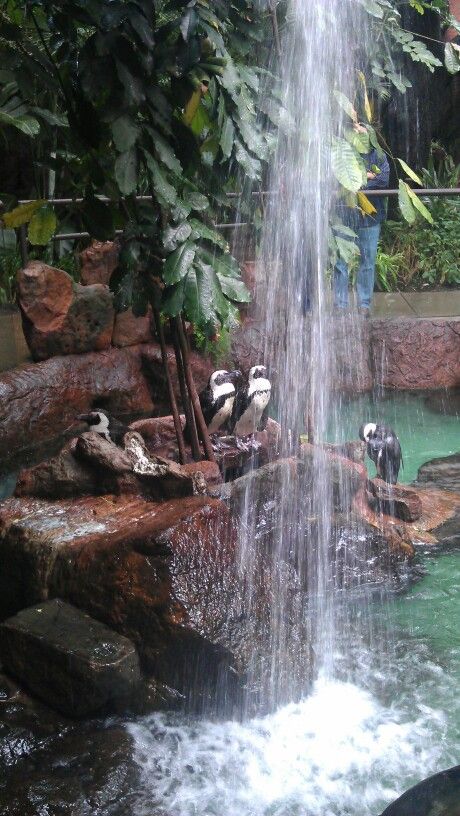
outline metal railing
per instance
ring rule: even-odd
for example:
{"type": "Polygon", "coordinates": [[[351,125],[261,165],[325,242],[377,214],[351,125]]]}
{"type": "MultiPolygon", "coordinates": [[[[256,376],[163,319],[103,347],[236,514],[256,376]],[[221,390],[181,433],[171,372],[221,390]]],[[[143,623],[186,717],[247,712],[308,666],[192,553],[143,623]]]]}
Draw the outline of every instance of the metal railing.
{"type": "MultiPolygon", "coordinates": [[[[453,188],[423,188],[413,189],[413,193],[420,197],[453,197],[460,196],[460,187],[453,188]]],[[[54,242],[59,242],[67,240],[79,240],[92,237],[89,232],[56,233],[50,240],[54,242]]],[[[28,254],[26,226],[24,225],[19,228],[19,241],[22,264],[27,264],[28,254]]],[[[366,197],[393,197],[398,196],[400,190],[392,188],[390,189],[377,189],[365,190],[366,197]]],[[[55,206],[76,205],[83,203],[84,198],[59,198],[55,199],[44,199],[44,203],[49,203],[55,206]]],[[[251,226],[252,221],[238,221],[226,223],[213,223],[214,228],[220,230],[241,228],[251,226]]],[[[278,191],[255,191],[251,195],[256,198],[262,198],[279,195],[278,191]]],[[[227,198],[236,200],[242,197],[242,193],[227,193],[227,198]]],[[[136,201],[153,201],[153,196],[136,196],[136,201]]],[[[113,200],[105,196],[97,196],[98,200],[104,203],[108,203],[113,200]]],[[[34,203],[35,199],[25,199],[18,202],[20,204],[34,203]]],[[[114,236],[122,234],[123,230],[115,230],[114,236]]]]}

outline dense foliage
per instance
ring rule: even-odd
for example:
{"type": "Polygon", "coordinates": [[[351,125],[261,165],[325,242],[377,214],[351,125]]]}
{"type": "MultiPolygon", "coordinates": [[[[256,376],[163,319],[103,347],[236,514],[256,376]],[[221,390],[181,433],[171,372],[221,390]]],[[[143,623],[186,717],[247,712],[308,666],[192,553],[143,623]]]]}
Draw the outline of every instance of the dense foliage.
{"type": "MultiPolygon", "coordinates": [[[[237,304],[250,299],[223,235],[214,229],[216,218],[224,218],[230,203],[226,193],[259,185],[275,144],[274,127],[289,128],[289,115],[280,106],[276,80],[266,69],[278,22],[283,25],[283,4],[265,0],[105,0],[6,0],[0,12],[0,130],[10,146],[16,133],[31,140],[35,175],[34,202],[17,207],[15,199],[2,196],[8,207],[3,224],[12,229],[26,223],[31,247],[46,246],[54,232],[87,229],[94,238],[107,239],[121,232],[120,266],[113,281],[118,309],[132,305],[137,313],[144,313],[150,299],[167,315],[183,313],[209,338],[223,325],[229,327],[237,320],[237,304]],[[59,211],[43,199],[62,196],[83,200],[59,211]],[[262,79],[268,93],[259,93],[262,79]]],[[[401,69],[404,55],[433,71],[441,62],[421,40],[403,29],[396,2],[385,0],[349,0],[362,5],[372,24],[371,49],[365,56],[352,101],[339,92],[335,97],[350,118],[350,127],[336,137],[332,149],[337,178],[357,206],[372,212],[370,202],[358,191],[365,177],[361,155],[379,141],[374,127],[379,101],[410,86],[401,69]],[[351,125],[357,117],[367,122],[368,134],[357,138],[351,125]]],[[[419,180],[403,162],[399,201],[404,218],[414,223],[417,213],[432,218],[404,179],[419,180]]],[[[446,14],[446,0],[409,2],[421,14],[428,8],[446,14]]],[[[448,45],[444,54],[449,71],[460,69],[458,47],[448,45]]],[[[335,241],[338,254],[349,252],[350,241],[335,241]]]]}
{"type": "MultiPolygon", "coordinates": [[[[460,286],[460,198],[439,197],[424,201],[431,212],[435,225],[432,229],[426,221],[420,220],[408,228],[407,223],[391,220],[384,225],[381,246],[377,261],[377,278],[382,289],[391,290],[443,285],[460,286]]],[[[456,166],[450,157],[446,155],[439,145],[435,145],[427,168],[421,172],[424,187],[453,187],[460,185],[460,165],[456,166]]]]}
{"type": "MultiPolygon", "coordinates": [[[[115,281],[118,308],[132,305],[139,314],[145,311],[148,299],[161,292],[161,309],[171,316],[183,310],[189,319],[209,332],[237,318],[236,303],[250,299],[223,236],[213,228],[213,212],[229,204],[224,193],[233,186],[229,168],[240,168],[249,182],[259,179],[274,139],[258,116],[257,100],[261,71],[246,64],[247,51],[259,48],[264,36],[262,16],[252,0],[227,1],[193,0],[186,5],[175,0],[154,4],[149,0],[22,0],[9,0],[1,21],[1,121],[35,137],[40,144],[40,168],[46,170],[42,195],[82,197],[83,203],[66,214],[67,222],[82,223],[95,238],[112,238],[116,228],[123,231],[118,275],[115,281]],[[144,201],[136,201],[136,195],[152,196],[144,201]]],[[[54,208],[40,200],[13,210],[3,217],[7,228],[28,222],[28,238],[32,245],[45,245],[57,226],[54,208]]]]}

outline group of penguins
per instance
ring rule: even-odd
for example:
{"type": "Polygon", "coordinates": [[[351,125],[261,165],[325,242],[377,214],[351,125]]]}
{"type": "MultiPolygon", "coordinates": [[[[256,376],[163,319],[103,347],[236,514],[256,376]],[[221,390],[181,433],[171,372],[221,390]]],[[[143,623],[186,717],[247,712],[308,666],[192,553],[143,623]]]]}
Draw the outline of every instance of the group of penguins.
{"type": "MultiPolygon", "coordinates": [[[[205,388],[199,395],[200,404],[207,427],[216,447],[220,446],[219,437],[226,435],[234,437],[236,446],[247,450],[248,439],[253,439],[255,433],[265,429],[268,418],[268,407],[271,395],[271,385],[265,365],[258,365],[251,368],[246,383],[240,371],[217,370],[212,373],[205,388]]],[[[359,438],[366,443],[367,453],[376,466],[378,476],[389,484],[396,484],[402,461],[402,454],[399,440],[394,431],[386,425],[373,423],[364,423],[359,430],[359,438]]],[[[128,427],[100,410],[80,415],[77,419],[87,422],[91,429],[117,444],[121,444],[128,427]]],[[[187,427],[184,435],[188,436],[187,427]]]]}

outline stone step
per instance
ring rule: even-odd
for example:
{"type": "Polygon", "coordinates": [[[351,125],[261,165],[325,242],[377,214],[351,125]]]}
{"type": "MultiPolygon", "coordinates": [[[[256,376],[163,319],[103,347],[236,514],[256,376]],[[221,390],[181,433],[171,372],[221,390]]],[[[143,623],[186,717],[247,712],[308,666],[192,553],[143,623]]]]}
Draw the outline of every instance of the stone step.
{"type": "Polygon", "coordinates": [[[0,651],[4,668],[23,683],[39,698],[68,716],[78,718],[90,715],[100,710],[120,710],[133,700],[141,681],[138,655],[132,642],[59,598],[23,610],[0,625],[0,651]]]}

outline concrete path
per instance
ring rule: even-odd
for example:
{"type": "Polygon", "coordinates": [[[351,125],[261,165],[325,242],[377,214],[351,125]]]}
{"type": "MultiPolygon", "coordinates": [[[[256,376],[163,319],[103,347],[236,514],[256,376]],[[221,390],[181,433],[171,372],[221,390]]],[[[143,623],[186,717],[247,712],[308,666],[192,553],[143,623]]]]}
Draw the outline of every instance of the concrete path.
{"type": "Polygon", "coordinates": [[[434,317],[453,317],[460,316],[460,290],[445,290],[437,292],[418,292],[374,293],[372,317],[417,317],[421,318],[434,317]]]}

